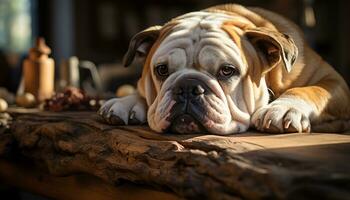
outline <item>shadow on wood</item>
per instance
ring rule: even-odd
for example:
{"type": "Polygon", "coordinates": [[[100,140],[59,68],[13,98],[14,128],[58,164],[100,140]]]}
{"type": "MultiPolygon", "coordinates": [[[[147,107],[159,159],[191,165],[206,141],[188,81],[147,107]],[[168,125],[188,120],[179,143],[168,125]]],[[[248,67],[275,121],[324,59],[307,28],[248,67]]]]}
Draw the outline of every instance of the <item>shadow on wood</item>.
{"type": "Polygon", "coordinates": [[[0,176],[1,180],[9,184],[30,192],[38,194],[51,198],[65,200],[75,200],[79,199],[88,200],[113,200],[117,199],[130,200],[134,199],[153,200],[161,200],[165,199],[170,200],[175,200],[180,199],[169,193],[157,191],[143,187],[139,187],[131,184],[123,184],[115,186],[90,175],[84,174],[60,177],[50,175],[38,170],[34,170],[30,167],[21,165],[23,163],[12,163],[4,160],[0,160],[0,176]]]}

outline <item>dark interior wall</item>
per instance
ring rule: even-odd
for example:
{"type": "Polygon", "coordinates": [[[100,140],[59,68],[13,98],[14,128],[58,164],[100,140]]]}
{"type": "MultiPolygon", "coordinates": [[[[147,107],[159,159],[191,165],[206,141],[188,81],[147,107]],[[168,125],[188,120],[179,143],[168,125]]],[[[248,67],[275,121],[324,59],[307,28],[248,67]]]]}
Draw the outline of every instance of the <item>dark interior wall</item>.
{"type": "Polygon", "coordinates": [[[65,0],[63,1],[71,7],[71,18],[59,16],[64,15],[66,11],[54,5],[61,0],[38,0],[39,9],[39,34],[44,36],[54,51],[62,51],[66,53],[53,53],[53,57],[60,56],[77,55],[79,58],[91,60],[98,64],[107,63],[120,62],[127,48],[130,38],[136,33],[151,25],[162,24],[174,17],[187,12],[198,10],[217,4],[234,2],[249,6],[259,6],[276,12],[288,17],[298,24],[304,31],[311,46],[318,52],[340,72],[350,84],[350,60],[348,50],[350,45],[349,36],[349,25],[350,13],[347,8],[350,8],[349,1],[343,0],[336,0],[332,1],[324,0],[320,0],[314,1],[314,8],[316,19],[316,23],[315,27],[306,27],[304,21],[304,8],[303,0],[240,0],[232,1],[218,0],[212,1],[190,0],[149,0],[145,1],[139,0],[131,0],[127,1],[115,0],[65,0]],[[62,34],[55,25],[68,19],[72,19],[71,27],[60,26],[58,27],[72,33],[72,38],[69,44],[68,53],[64,50],[65,46],[58,46],[62,43],[68,42],[61,39],[61,43],[57,43],[57,38],[60,38],[62,34]]]}
{"type": "Polygon", "coordinates": [[[199,1],[118,1],[105,0],[97,1],[92,1],[88,4],[83,0],[75,0],[76,20],[76,42],[77,50],[76,52],[79,57],[87,59],[93,59],[97,62],[103,62],[120,61],[128,46],[128,43],[131,37],[138,32],[150,26],[158,24],[163,24],[173,17],[195,9],[198,7],[199,1]],[[94,52],[93,56],[90,52],[94,52]]]}
{"type": "Polygon", "coordinates": [[[37,25],[38,33],[33,35],[42,36],[45,38],[47,43],[52,49],[52,57],[54,57],[56,61],[60,62],[62,59],[67,58],[75,54],[74,47],[75,49],[75,43],[76,29],[74,24],[76,15],[74,11],[74,1],[70,0],[35,0],[36,4],[38,7],[37,25]]]}
{"type": "MultiPolygon", "coordinates": [[[[83,0],[74,0],[75,13],[76,35],[75,34],[76,54],[80,57],[86,59],[91,59],[99,63],[115,61],[120,61],[128,46],[128,43],[131,37],[138,32],[152,25],[161,25],[172,18],[187,12],[199,10],[219,4],[228,3],[232,3],[232,1],[219,0],[213,1],[187,0],[179,0],[175,1],[171,0],[153,0],[143,1],[139,0],[121,1],[106,0],[92,1],[87,2],[83,0]],[[109,28],[116,33],[105,37],[103,32],[104,24],[108,24],[106,21],[110,22],[109,28]]],[[[263,6],[274,11],[286,14],[296,22],[300,22],[301,0],[288,0],[281,1],[273,0],[266,0],[263,5],[260,0],[239,0],[235,3],[240,3],[249,6],[263,6]],[[294,10],[288,9],[290,7],[297,8],[294,10]]]]}
{"type": "Polygon", "coordinates": [[[37,11],[38,12],[37,15],[36,19],[37,21],[37,31],[38,35],[36,36],[41,36],[45,37],[47,43],[51,44],[52,42],[52,37],[53,31],[51,26],[52,22],[52,10],[51,6],[52,2],[51,1],[43,0],[37,0],[37,4],[36,4],[38,8],[37,11]]]}
{"type": "Polygon", "coordinates": [[[335,32],[337,33],[336,37],[338,42],[334,45],[334,49],[338,50],[334,59],[331,63],[336,63],[337,65],[337,69],[344,77],[347,81],[350,86],[350,55],[349,51],[350,43],[350,14],[349,10],[350,6],[350,1],[344,0],[338,2],[339,11],[339,14],[336,19],[338,26],[335,32]]]}
{"type": "Polygon", "coordinates": [[[350,84],[350,64],[349,49],[350,41],[349,37],[350,31],[350,14],[349,10],[350,6],[350,1],[342,0],[331,1],[323,0],[316,0],[314,6],[316,19],[317,19],[316,25],[314,28],[306,30],[307,37],[313,48],[328,62],[344,77],[346,81],[350,84]]]}

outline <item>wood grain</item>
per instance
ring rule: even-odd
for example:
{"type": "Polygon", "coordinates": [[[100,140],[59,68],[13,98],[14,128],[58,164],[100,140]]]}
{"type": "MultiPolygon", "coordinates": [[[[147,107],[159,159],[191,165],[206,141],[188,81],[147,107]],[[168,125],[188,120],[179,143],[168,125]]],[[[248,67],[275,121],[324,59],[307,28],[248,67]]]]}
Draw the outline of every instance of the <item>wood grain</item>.
{"type": "MultiPolygon", "coordinates": [[[[179,197],[203,199],[348,199],[350,195],[350,136],[346,134],[299,134],[269,135],[257,133],[248,133],[230,136],[157,134],[145,126],[110,126],[102,122],[95,113],[87,112],[76,112],[48,113],[13,114],[14,119],[7,135],[2,134],[0,138],[14,138],[14,143],[20,154],[46,168],[50,174],[57,176],[65,176],[80,173],[86,173],[102,179],[113,184],[125,181],[141,184],[164,190],[170,190],[179,197]]],[[[11,139],[7,142],[0,142],[0,153],[4,154],[2,145],[11,144],[11,139]]]]}

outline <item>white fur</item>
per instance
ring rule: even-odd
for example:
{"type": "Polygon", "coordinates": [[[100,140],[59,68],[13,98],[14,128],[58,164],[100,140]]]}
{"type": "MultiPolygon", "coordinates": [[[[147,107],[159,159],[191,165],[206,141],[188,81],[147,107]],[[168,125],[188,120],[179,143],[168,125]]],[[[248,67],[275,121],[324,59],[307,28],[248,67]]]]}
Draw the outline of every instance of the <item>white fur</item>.
{"type": "Polygon", "coordinates": [[[129,120],[133,119],[137,119],[140,123],[144,123],[148,120],[146,118],[147,108],[146,101],[137,94],[133,94],[122,98],[115,98],[108,101],[100,108],[99,113],[102,117],[103,117],[109,122],[113,124],[113,123],[120,124],[120,122],[113,122],[111,117],[116,116],[120,118],[126,125],[129,124],[129,120]]]}
{"type": "MultiPolygon", "coordinates": [[[[218,134],[228,134],[234,132],[243,132],[249,127],[250,119],[250,114],[245,110],[240,108],[231,100],[232,96],[224,94],[229,91],[224,91],[225,88],[216,80],[215,76],[220,66],[225,63],[231,63],[240,69],[242,76],[246,73],[246,66],[243,64],[241,52],[237,45],[233,42],[229,35],[221,28],[223,22],[229,20],[232,16],[219,13],[195,12],[181,16],[176,19],[177,23],[155,52],[151,60],[151,67],[166,63],[169,67],[172,74],[163,84],[155,84],[158,95],[154,101],[149,105],[148,116],[148,122],[151,128],[160,132],[170,125],[170,122],[164,121],[164,117],[169,116],[170,109],[159,109],[162,107],[172,107],[172,96],[167,93],[172,89],[178,78],[183,78],[187,76],[195,75],[210,85],[216,95],[217,101],[210,103],[221,108],[220,119],[225,119],[223,123],[214,123],[208,115],[208,120],[205,125],[210,132],[218,134]],[[199,65],[203,71],[210,73],[200,73],[192,68],[199,65]]],[[[156,80],[154,73],[152,73],[153,80],[156,80]]],[[[236,80],[237,84],[240,80],[236,80]]],[[[245,103],[240,102],[240,105],[245,103]]]]}
{"type": "Polygon", "coordinates": [[[174,26],[172,31],[163,41],[156,51],[151,61],[151,67],[161,63],[167,62],[171,68],[176,69],[187,67],[191,67],[196,63],[207,69],[215,67],[211,65],[213,60],[217,60],[218,64],[223,64],[218,62],[226,61],[241,67],[243,66],[242,60],[239,49],[236,44],[232,41],[228,35],[221,27],[223,22],[231,18],[231,16],[219,13],[198,12],[194,12],[182,16],[178,18],[178,24],[174,26]],[[180,65],[172,65],[168,60],[175,60],[180,65]],[[176,56],[181,53],[187,56],[176,56]]]}
{"type": "Polygon", "coordinates": [[[278,129],[274,132],[287,132],[290,130],[300,132],[309,132],[311,127],[310,126],[310,118],[313,114],[313,111],[316,110],[313,106],[304,101],[293,96],[282,96],[271,103],[267,105],[260,108],[253,114],[251,122],[258,130],[263,131],[268,131],[272,129],[278,129]]]}

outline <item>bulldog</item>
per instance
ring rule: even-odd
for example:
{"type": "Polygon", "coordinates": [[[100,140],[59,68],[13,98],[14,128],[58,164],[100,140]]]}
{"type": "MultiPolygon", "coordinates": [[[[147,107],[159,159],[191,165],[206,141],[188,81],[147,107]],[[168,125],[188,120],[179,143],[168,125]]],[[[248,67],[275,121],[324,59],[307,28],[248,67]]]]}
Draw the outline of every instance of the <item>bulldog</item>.
{"type": "Polygon", "coordinates": [[[350,91],[344,79],[326,62],[306,44],[302,33],[296,25],[287,19],[275,13],[259,8],[244,7],[236,4],[229,4],[212,7],[198,12],[193,12],[180,16],[161,26],[153,26],[133,36],[124,59],[124,66],[130,65],[137,56],[143,60],[143,71],[137,86],[138,93],[122,98],[111,99],[100,108],[99,113],[109,124],[139,124],[148,122],[150,128],[157,132],[196,133],[204,132],[222,135],[243,132],[252,127],[260,131],[275,133],[322,131],[341,131],[348,127],[350,116],[350,91]]]}

